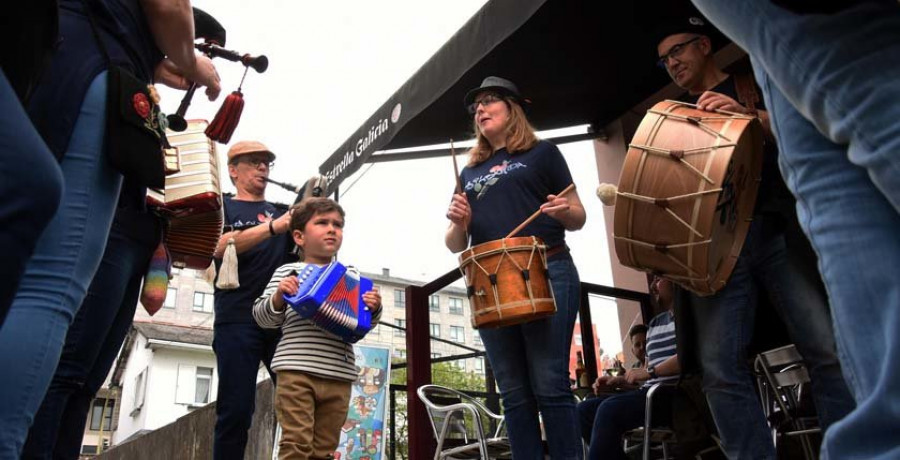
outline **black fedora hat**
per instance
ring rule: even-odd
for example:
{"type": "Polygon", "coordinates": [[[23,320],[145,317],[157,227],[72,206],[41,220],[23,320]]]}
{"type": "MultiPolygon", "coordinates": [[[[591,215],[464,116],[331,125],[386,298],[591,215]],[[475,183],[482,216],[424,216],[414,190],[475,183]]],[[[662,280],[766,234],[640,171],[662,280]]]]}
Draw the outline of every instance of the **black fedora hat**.
{"type": "Polygon", "coordinates": [[[530,103],[530,100],[522,98],[516,85],[512,82],[503,78],[495,76],[489,76],[483,80],[480,86],[467,92],[464,99],[464,107],[468,107],[474,102],[477,95],[483,92],[490,91],[495,92],[505,97],[513,99],[521,103],[530,103]]]}

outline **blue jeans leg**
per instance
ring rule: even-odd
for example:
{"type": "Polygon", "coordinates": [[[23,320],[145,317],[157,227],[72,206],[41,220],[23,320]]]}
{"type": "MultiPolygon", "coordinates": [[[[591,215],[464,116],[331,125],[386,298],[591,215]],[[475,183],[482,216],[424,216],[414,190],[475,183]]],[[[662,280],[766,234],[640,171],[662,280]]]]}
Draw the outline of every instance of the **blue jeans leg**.
{"type": "MultiPolygon", "coordinates": [[[[608,397],[597,407],[592,433],[588,458],[592,460],[623,460],[627,458],[623,449],[622,437],[627,431],[642,426],[645,420],[646,397],[649,387],[636,390],[608,397]]],[[[657,394],[654,398],[654,408],[652,420],[654,426],[669,425],[671,421],[671,399],[657,394]]]]}
{"type": "Polygon", "coordinates": [[[730,459],[775,459],[774,447],[755,387],[751,371],[748,364],[748,351],[753,332],[758,292],[754,283],[752,270],[753,264],[752,255],[758,253],[763,233],[762,221],[755,220],[751,225],[745,244],[730,279],[724,288],[713,296],[703,297],[692,296],[691,302],[693,307],[697,339],[703,371],[703,389],[709,403],[711,412],[723,442],[725,451],[730,459]]]}
{"type": "Polygon", "coordinates": [[[480,331],[493,370],[502,394],[505,418],[514,456],[517,460],[543,459],[543,450],[537,412],[541,414],[551,457],[555,459],[580,459],[583,455],[578,432],[575,428],[578,423],[574,397],[569,387],[568,370],[568,357],[574,324],[580,300],[580,281],[571,256],[565,255],[549,262],[548,269],[558,309],[556,314],[551,317],[520,325],[480,331]]]}
{"type": "Polygon", "coordinates": [[[753,57],[758,72],[765,72],[785,99],[826,138],[834,143],[850,146],[842,155],[852,163],[867,170],[870,180],[899,213],[900,207],[900,126],[895,122],[900,111],[896,103],[900,96],[900,4],[891,1],[865,2],[831,15],[796,15],[778,7],[768,0],[733,2],[710,0],[694,0],[695,4],[724,32],[753,57]]]}
{"type": "Polygon", "coordinates": [[[760,281],[770,301],[781,318],[792,341],[802,356],[811,377],[812,393],[821,427],[825,430],[833,423],[843,418],[855,407],[855,402],[844,380],[838,359],[827,296],[815,263],[816,258],[797,222],[790,222],[785,232],[771,238],[763,244],[756,260],[756,276],[760,281]]]}
{"type": "Polygon", "coordinates": [[[6,78],[0,69],[0,198],[0,253],[5,258],[0,268],[0,322],[2,326],[26,266],[43,231],[55,214],[61,198],[62,188],[62,176],[59,165],[33,126],[6,78]]]}
{"type": "Polygon", "coordinates": [[[106,72],[97,77],[89,87],[61,166],[65,183],[65,193],[59,211],[39,239],[34,255],[29,262],[6,321],[0,330],[0,369],[16,369],[0,380],[0,458],[18,458],[29,427],[46,391],[59,359],[67,329],[83,299],[103,254],[122,178],[107,162],[103,147],[105,126],[106,72]]]}
{"type": "Polygon", "coordinates": [[[603,393],[587,399],[577,404],[576,409],[578,414],[582,438],[585,443],[589,443],[591,439],[592,428],[595,421],[595,417],[597,409],[604,400],[612,396],[616,395],[612,393],[603,393]]]}
{"type": "Polygon", "coordinates": [[[884,459],[900,457],[900,447],[897,443],[896,427],[900,425],[900,289],[895,276],[900,268],[900,240],[897,236],[900,216],[872,180],[868,171],[853,164],[847,156],[847,147],[835,144],[824,137],[771,85],[763,85],[782,150],[780,165],[789,187],[798,197],[797,206],[799,219],[819,257],[819,267],[830,296],[837,347],[845,379],[856,399],[856,409],[830,427],[825,436],[822,452],[823,458],[851,458],[884,459]]]}
{"type": "Polygon", "coordinates": [[[276,330],[263,330],[253,323],[228,323],[215,325],[213,347],[217,357],[218,378],[216,414],[213,455],[214,460],[243,460],[248,437],[248,433],[255,408],[256,379],[260,361],[269,368],[281,333],[276,330]]]}
{"type": "Polygon", "coordinates": [[[60,360],[47,393],[36,416],[23,449],[22,459],[78,458],[90,404],[109,371],[132,322],[142,282],[154,246],[131,239],[114,222],[101,264],[91,284],[85,299],[68,331],[60,360]]]}

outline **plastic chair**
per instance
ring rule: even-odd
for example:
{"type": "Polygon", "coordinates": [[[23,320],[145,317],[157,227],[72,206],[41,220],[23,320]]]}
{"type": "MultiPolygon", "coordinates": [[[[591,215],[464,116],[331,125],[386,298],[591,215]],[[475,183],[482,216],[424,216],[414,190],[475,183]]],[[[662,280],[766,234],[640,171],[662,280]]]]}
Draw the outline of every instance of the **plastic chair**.
{"type": "Polygon", "coordinates": [[[811,460],[817,458],[811,436],[821,434],[816,413],[800,403],[807,389],[810,379],[802,357],[793,345],[789,345],[759,354],[753,363],[764,411],[772,431],[773,441],[776,446],[781,436],[799,436],[805,459],[811,460]]]}
{"type": "Polygon", "coordinates": [[[503,428],[503,417],[492,412],[477,399],[455,390],[437,385],[425,385],[417,389],[418,398],[425,404],[437,443],[434,459],[468,459],[472,458],[491,459],[510,459],[511,455],[509,439],[501,435],[503,428]],[[497,426],[490,436],[486,436],[485,427],[497,426]]]}

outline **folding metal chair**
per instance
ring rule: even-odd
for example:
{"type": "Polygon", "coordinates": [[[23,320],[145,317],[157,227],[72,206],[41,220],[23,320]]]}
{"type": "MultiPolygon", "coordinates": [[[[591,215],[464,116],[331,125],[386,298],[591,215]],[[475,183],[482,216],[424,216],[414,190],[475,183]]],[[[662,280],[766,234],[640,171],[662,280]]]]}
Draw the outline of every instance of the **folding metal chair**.
{"type": "Polygon", "coordinates": [[[503,417],[492,412],[477,399],[455,390],[437,385],[425,385],[417,389],[417,394],[426,406],[437,443],[434,459],[469,459],[473,458],[490,459],[511,459],[511,450],[508,438],[501,435],[503,431],[503,417]],[[491,435],[486,437],[485,431],[485,427],[496,426],[491,435]]]}
{"type": "Polygon", "coordinates": [[[811,437],[821,433],[815,413],[801,406],[800,402],[808,387],[810,379],[802,357],[792,344],[758,354],[754,366],[763,407],[772,432],[773,441],[777,447],[779,438],[783,436],[799,437],[805,459],[810,460],[817,458],[811,437]]]}

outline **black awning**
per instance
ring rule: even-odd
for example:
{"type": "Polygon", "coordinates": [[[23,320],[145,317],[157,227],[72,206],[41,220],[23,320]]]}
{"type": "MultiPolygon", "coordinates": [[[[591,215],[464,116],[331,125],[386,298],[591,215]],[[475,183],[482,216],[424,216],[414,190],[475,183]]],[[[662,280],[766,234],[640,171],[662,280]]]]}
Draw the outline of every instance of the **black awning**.
{"type": "MultiPolygon", "coordinates": [[[[320,173],[329,179],[328,193],[363,164],[375,151],[447,143],[449,139],[462,140],[473,137],[471,119],[465,112],[462,101],[467,90],[478,86],[483,78],[491,74],[515,81],[524,95],[533,101],[528,110],[529,119],[538,130],[546,130],[582,124],[604,126],[669,83],[667,75],[655,66],[656,44],[652,32],[665,22],[687,16],[689,0],[604,1],[600,0],[490,0],[334,153],[320,167],[320,173]]],[[[725,42],[719,37],[714,37],[715,42],[725,42]]]]}

